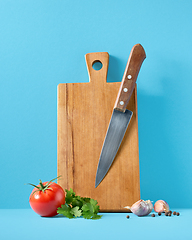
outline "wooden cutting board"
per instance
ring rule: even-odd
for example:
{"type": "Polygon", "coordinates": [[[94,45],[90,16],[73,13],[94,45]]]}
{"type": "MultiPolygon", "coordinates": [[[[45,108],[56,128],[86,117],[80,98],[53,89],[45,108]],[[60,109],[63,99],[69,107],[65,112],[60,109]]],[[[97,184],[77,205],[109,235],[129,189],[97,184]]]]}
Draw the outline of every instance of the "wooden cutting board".
{"type": "Polygon", "coordinates": [[[58,179],[58,183],[65,189],[73,189],[77,195],[84,197],[90,197],[97,200],[100,207],[100,212],[123,212],[127,211],[124,207],[132,204],[140,199],[139,159],[138,142],[138,127],[137,104],[137,97],[136,86],[126,109],[133,111],[133,115],[119,150],[113,163],[106,176],[97,188],[95,188],[95,180],[100,154],[110,120],[117,95],[120,86],[120,82],[110,83],[106,82],[108,69],[109,55],[107,52],[100,52],[96,53],[89,53],[85,55],[90,81],[87,83],[64,83],[58,85],[58,140],[58,176],[63,175],[58,179]],[[92,66],[95,61],[100,61],[103,65],[100,70],[94,70],[92,66]]]}

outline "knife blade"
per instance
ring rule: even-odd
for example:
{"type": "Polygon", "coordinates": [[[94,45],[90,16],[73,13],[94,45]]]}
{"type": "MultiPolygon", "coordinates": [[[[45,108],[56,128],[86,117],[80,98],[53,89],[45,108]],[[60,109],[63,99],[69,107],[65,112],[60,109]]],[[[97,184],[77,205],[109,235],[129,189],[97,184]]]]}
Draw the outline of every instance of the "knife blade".
{"type": "Polygon", "coordinates": [[[136,82],[139,71],[143,62],[146,57],[145,51],[141,44],[137,44],[133,46],[130,54],[125,70],[120,87],[114,107],[111,119],[108,128],[102,148],[98,165],[97,170],[95,181],[95,189],[99,185],[106,175],[110,168],[117,153],[122,141],[130,121],[133,114],[130,110],[126,109],[126,108],[131,97],[133,91],[135,87],[136,82]]]}

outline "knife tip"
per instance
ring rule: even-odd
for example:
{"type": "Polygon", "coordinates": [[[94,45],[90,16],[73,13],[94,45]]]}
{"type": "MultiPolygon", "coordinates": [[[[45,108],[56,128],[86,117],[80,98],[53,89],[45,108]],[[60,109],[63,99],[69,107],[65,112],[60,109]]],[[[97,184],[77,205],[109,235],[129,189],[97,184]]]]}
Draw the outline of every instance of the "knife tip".
{"type": "Polygon", "coordinates": [[[102,180],[98,181],[98,176],[96,176],[95,184],[95,188],[97,188],[101,181],[102,180]]]}

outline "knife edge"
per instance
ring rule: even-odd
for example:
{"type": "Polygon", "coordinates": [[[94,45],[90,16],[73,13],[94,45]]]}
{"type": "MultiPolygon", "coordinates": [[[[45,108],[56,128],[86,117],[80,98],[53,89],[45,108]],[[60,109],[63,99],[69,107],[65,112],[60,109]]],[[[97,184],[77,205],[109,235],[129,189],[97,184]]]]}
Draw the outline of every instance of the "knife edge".
{"type": "Polygon", "coordinates": [[[127,109],[124,113],[115,109],[114,108],[113,112],[106,135],[101,152],[101,153],[98,166],[97,171],[95,182],[95,188],[99,185],[109,170],[114,160],[120,146],[123,139],[128,126],[133,114],[133,112],[127,109]]]}

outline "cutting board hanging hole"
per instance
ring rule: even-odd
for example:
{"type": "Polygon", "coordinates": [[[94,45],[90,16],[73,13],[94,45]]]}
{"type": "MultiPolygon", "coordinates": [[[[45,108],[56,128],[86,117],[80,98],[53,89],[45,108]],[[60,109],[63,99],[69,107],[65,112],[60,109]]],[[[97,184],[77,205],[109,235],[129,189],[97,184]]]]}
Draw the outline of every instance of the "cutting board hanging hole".
{"type": "MultiPolygon", "coordinates": [[[[109,60],[109,56],[108,52],[97,52],[93,53],[89,53],[85,55],[85,58],[88,72],[89,76],[90,83],[97,84],[102,84],[105,82],[106,82],[107,77],[108,65],[109,60]]],[[[94,90],[96,87],[97,86],[93,86],[94,90]]]]}
{"type": "Polygon", "coordinates": [[[103,66],[102,62],[98,60],[95,60],[92,64],[93,69],[97,71],[99,71],[103,66]]]}

